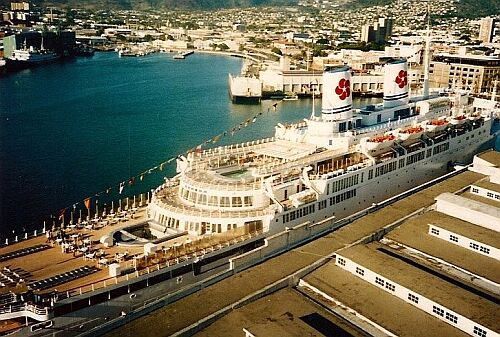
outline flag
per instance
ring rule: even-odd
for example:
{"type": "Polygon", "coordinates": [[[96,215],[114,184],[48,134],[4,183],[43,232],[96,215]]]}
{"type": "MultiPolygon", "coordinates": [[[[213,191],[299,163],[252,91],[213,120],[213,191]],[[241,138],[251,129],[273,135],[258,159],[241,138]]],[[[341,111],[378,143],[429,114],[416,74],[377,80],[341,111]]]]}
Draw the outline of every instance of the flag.
{"type": "Polygon", "coordinates": [[[121,182],[119,186],[119,194],[121,194],[124,188],[125,182],[121,182]]]}
{"type": "Polygon", "coordinates": [[[91,198],[88,198],[84,200],[84,203],[87,209],[90,209],[91,198]]]}
{"type": "Polygon", "coordinates": [[[162,171],[163,169],[163,167],[164,163],[161,163],[159,167],[159,170],[162,171]]]}
{"type": "Polygon", "coordinates": [[[144,176],[142,173],[140,176],[140,181],[143,181],[144,177],[144,176]]]}
{"type": "Polygon", "coordinates": [[[107,188],[106,190],[106,194],[109,194],[111,190],[111,188],[107,188]]]}
{"type": "Polygon", "coordinates": [[[59,216],[59,220],[60,220],[62,221],[64,217],[66,210],[66,208],[65,208],[61,210],[59,216]]]}
{"type": "Polygon", "coordinates": [[[128,182],[129,185],[133,185],[135,181],[135,177],[131,177],[128,182]]]}
{"type": "Polygon", "coordinates": [[[199,145],[195,148],[195,153],[200,154],[202,153],[202,146],[201,144],[199,145]]]}
{"type": "Polygon", "coordinates": [[[252,123],[255,123],[257,119],[257,117],[255,117],[252,119],[252,123]]]}
{"type": "Polygon", "coordinates": [[[212,143],[216,143],[221,137],[221,135],[219,135],[215,136],[212,140],[212,143]]]}

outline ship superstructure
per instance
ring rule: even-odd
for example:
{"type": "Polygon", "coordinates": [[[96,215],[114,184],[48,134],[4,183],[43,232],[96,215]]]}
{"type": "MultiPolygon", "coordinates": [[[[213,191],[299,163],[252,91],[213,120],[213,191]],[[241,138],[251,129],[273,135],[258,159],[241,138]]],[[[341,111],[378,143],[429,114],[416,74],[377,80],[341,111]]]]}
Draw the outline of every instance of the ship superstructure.
{"type": "Polygon", "coordinates": [[[445,173],[456,162],[465,162],[493,139],[491,111],[473,112],[469,96],[459,93],[449,96],[426,96],[409,99],[406,60],[389,61],[385,67],[384,103],[356,110],[352,109],[351,72],[347,67],[327,69],[323,76],[323,94],[321,115],[288,125],[277,124],[274,138],[265,139],[193,152],[177,160],[177,175],[155,190],[147,211],[150,221],[165,231],[185,231],[195,236],[228,231],[243,227],[251,231],[259,230],[271,234],[307,221],[314,223],[333,216],[341,218],[445,173]]]}

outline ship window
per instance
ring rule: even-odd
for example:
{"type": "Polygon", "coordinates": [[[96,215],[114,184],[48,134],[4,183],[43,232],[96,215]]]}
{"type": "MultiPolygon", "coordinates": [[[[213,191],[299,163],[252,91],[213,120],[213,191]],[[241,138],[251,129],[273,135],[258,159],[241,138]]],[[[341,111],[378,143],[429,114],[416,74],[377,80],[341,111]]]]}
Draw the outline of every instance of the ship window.
{"type": "Polygon", "coordinates": [[[378,277],[375,278],[375,283],[380,285],[383,286],[384,286],[384,282],[385,284],[384,280],[378,277]]]}
{"type": "Polygon", "coordinates": [[[440,233],[438,229],[434,228],[431,228],[431,233],[436,235],[440,235],[438,234],[440,233]]]}
{"type": "Polygon", "coordinates": [[[209,198],[208,205],[211,206],[218,206],[218,197],[216,196],[210,196],[209,198]]]}
{"type": "Polygon", "coordinates": [[[252,196],[245,196],[244,199],[244,206],[252,206],[253,202],[252,201],[252,196]]]}
{"type": "Polygon", "coordinates": [[[368,178],[369,180],[373,178],[373,169],[371,169],[370,171],[369,169],[368,178]]]}
{"type": "Polygon", "coordinates": [[[477,193],[480,191],[476,188],[472,188],[472,193],[477,193]]]}
{"type": "Polygon", "coordinates": [[[458,237],[454,235],[450,235],[449,240],[450,238],[450,241],[454,242],[458,242],[458,237]]]}
{"type": "Polygon", "coordinates": [[[343,132],[346,131],[346,122],[343,122],[339,123],[339,132],[343,132]]]}
{"type": "Polygon", "coordinates": [[[356,267],[356,273],[362,276],[364,276],[364,270],[362,268],[356,267]]]}
{"type": "Polygon", "coordinates": [[[235,207],[240,207],[242,206],[242,202],[240,197],[232,197],[232,206],[235,207]]]}
{"type": "Polygon", "coordinates": [[[228,197],[221,197],[220,206],[223,207],[229,207],[230,205],[230,198],[228,197]]]}
{"type": "Polygon", "coordinates": [[[203,205],[206,205],[207,203],[207,195],[205,194],[200,194],[200,196],[199,203],[203,205]]]}

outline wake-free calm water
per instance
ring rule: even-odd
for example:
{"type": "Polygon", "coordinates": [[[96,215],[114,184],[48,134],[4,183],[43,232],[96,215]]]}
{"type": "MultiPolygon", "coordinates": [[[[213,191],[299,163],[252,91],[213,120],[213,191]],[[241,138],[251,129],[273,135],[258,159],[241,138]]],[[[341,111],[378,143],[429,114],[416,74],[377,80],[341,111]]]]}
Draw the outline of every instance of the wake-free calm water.
{"type": "MultiPolygon", "coordinates": [[[[261,105],[233,105],[229,99],[227,79],[228,73],[239,73],[242,63],[241,59],[195,53],[184,60],[173,60],[171,54],[157,54],[139,58],[119,58],[116,53],[97,53],[93,58],[80,58],[12,74],[0,78],[0,237],[12,236],[12,229],[18,235],[25,229],[40,228],[42,220],[52,215],[57,216],[62,208],[68,207],[68,214],[73,204],[77,203],[76,213],[84,207],[82,201],[87,197],[92,197],[92,209],[97,198],[100,206],[118,198],[118,184],[217,135],[262,112],[256,122],[230,136],[222,137],[219,144],[238,142],[273,136],[275,124],[299,120],[311,114],[312,100],[284,101],[263,101],[261,105]],[[95,194],[109,187],[114,188],[110,194],[95,198],[95,194]],[[271,108],[273,103],[278,103],[276,111],[271,108]]],[[[175,161],[161,171],[157,170],[124,189],[122,196],[148,191],[160,184],[165,176],[172,176],[175,172],[175,161]]],[[[320,112],[321,100],[316,101],[316,112],[320,112]]],[[[355,105],[365,105],[366,101],[356,100],[355,105]]]]}

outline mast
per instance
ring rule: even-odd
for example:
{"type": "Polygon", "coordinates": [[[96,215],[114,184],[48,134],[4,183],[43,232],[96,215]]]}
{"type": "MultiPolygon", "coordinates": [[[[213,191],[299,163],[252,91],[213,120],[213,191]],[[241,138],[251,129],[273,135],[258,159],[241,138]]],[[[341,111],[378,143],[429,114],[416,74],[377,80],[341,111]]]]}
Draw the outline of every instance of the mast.
{"type": "Polygon", "coordinates": [[[496,101],[497,86],[498,80],[495,80],[493,84],[493,86],[494,84],[492,93],[491,97],[491,101],[493,102],[497,102],[496,101]]]}
{"type": "Polygon", "coordinates": [[[423,93],[424,99],[427,99],[429,96],[429,73],[430,41],[430,5],[428,2],[427,13],[427,33],[425,45],[424,64],[424,72],[423,93]]]}

